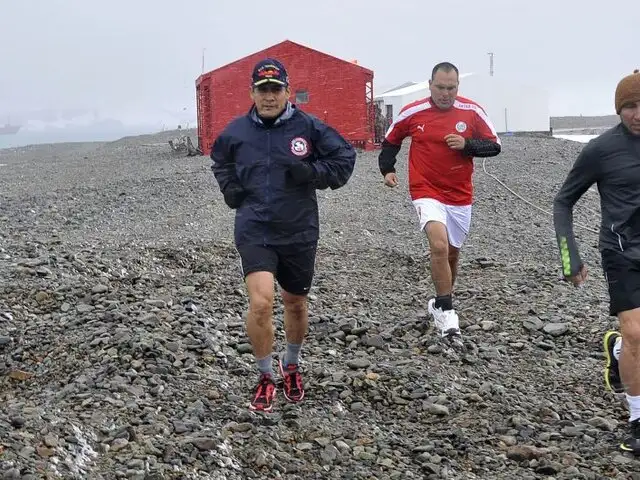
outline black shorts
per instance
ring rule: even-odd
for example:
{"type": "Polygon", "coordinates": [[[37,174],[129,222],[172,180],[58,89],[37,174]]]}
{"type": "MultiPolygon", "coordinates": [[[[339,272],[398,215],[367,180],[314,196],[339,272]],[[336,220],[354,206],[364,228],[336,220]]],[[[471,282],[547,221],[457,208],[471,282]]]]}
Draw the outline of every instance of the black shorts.
{"type": "Polygon", "coordinates": [[[606,250],[601,253],[602,262],[605,278],[607,282],[610,300],[610,306],[609,311],[610,315],[615,316],[621,312],[634,309],[640,307],[640,262],[626,257],[622,252],[618,252],[611,250],[606,250]]]}
{"type": "Polygon", "coordinates": [[[317,242],[311,243],[273,246],[251,245],[244,245],[237,247],[241,259],[242,271],[244,278],[251,273],[261,271],[271,272],[282,289],[294,295],[307,295],[312,285],[314,273],[317,247],[317,242]]]}

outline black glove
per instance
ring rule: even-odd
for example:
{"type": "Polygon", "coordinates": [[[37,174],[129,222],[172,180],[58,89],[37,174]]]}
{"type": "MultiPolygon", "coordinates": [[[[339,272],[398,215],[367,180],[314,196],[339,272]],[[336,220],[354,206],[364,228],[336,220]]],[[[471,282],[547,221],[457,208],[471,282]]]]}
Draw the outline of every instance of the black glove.
{"type": "Polygon", "coordinates": [[[227,205],[232,209],[237,209],[242,203],[248,194],[249,193],[240,186],[240,185],[233,183],[229,184],[223,193],[224,200],[227,205]]]}
{"type": "Polygon", "coordinates": [[[311,182],[316,179],[316,174],[314,169],[312,165],[308,162],[304,161],[297,161],[291,164],[287,172],[287,174],[294,184],[298,185],[311,182]]]}

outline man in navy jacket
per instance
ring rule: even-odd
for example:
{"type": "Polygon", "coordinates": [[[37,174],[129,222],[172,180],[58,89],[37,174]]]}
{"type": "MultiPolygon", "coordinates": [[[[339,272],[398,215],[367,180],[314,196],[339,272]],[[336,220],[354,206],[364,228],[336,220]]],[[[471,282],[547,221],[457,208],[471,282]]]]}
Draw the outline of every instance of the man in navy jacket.
{"type": "Polygon", "coordinates": [[[257,63],[253,71],[250,94],[254,104],[247,114],[233,120],[215,140],[211,153],[213,173],[228,206],[236,210],[234,236],[249,297],[249,307],[247,315],[247,330],[260,373],[260,377],[250,405],[251,410],[272,411],[276,391],[272,363],[274,332],[272,318],[275,278],[282,289],[287,350],[278,363],[285,397],[294,403],[305,397],[302,379],[298,366],[301,346],[308,329],[307,296],[312,285],[319,232],[319,219],[316,189],[337,189],[345,185],[353,173],[356,155],[354,148],[334,129],[302,111],[289,101],[290,92],[288,76],[284,66],[275,59],[266,59],[257,63]]]}

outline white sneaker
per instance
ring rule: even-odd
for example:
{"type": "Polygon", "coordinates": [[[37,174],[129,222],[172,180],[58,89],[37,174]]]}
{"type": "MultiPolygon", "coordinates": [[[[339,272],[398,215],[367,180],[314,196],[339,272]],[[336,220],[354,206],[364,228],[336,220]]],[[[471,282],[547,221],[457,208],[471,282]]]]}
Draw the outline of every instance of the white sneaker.
{"type": "Polygon", "coordinates": [[[448,310],[444,311],[440,308],[435,308],[435,299],[430,299],[428,303],[428,311],[433,317],[436,327],[440,329],[441,333],[441,337],[447,337],[455,335],[460,336],[461,334],[459,326],[459,319],[455,310],[448,310]]]}

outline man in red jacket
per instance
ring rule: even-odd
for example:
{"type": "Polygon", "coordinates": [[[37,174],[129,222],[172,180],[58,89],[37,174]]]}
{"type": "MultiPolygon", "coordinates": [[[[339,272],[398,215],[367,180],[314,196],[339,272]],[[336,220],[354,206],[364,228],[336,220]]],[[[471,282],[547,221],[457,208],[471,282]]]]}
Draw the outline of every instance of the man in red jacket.
{"type": "Polygon", "coordinates": [[[477,103],[458,95],[459,77],[458,69],[452,63],[444,62],[434,66],[429,84],[430,96],[406,105],[401,111],[387,132],[379,158],[379,167],[387,186],[394,187],[399,184],[395,169],[396,157],[405,138],[411,137],[409,156],[409,191],[418,215],[420,229],[426,231],[431,253],[431,274],[437,295],[428,301],[428,309],[443,336],[460,342],[459,319],[453,307],[452,290],[456,278],[459,252],[469,232],[473,198],[472,176],[474,168],[473,157],[496,157],[501,151],[501,142],[485,111],[477,103]]]}

